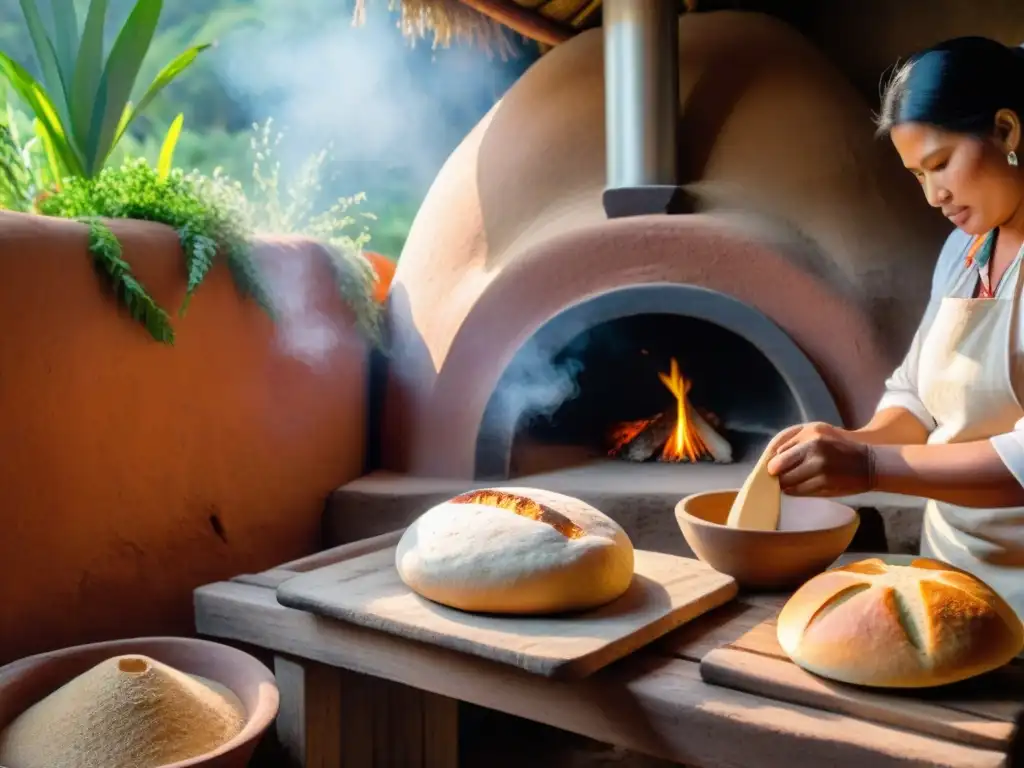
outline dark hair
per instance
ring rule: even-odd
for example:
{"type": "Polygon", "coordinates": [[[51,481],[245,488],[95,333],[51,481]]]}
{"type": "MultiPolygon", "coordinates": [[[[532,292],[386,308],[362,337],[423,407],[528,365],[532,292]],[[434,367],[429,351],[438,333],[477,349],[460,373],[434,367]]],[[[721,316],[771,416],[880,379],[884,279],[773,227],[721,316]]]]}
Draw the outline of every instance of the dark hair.
{"type": "Polygon", "coordinates": [[[991,135],[995,127],[994,118],[999,109],[1011,109],[1024,120],[1024,48],[1009,47],[997,41],[982,37],[962,37],[949,40],[915,54],[897,70],[884,89],[880,112],[876,120],[879,134],[886,134],[897,125],[911,122],[928,124],[951,132],[985,136],[991,135]]]}

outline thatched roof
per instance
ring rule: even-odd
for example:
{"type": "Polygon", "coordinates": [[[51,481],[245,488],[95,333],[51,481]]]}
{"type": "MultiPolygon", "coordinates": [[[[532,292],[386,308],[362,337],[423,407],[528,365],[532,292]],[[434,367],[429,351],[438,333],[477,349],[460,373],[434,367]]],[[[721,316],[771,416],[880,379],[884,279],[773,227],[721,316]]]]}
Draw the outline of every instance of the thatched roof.
{"type": "MultiPolygon", "coordinates": [[[[599,25],[601,20],[601,0],[388,0],[389,7],[400,10],[400,26],[405,34],[414,39],[431,36],[435,45],[448,46],[455,40],[481,45],[504,56],[514,51],[514,38],[516,34],[538,42],[543,46],[553,46],[565,41],[581,31],[599,25]]],[[[356,0],[356,23],[360,23],[368,0],[356,0]]],[[[680,6],[690,10],[696,5],[696,0],[680,0],[680,6]]]]}

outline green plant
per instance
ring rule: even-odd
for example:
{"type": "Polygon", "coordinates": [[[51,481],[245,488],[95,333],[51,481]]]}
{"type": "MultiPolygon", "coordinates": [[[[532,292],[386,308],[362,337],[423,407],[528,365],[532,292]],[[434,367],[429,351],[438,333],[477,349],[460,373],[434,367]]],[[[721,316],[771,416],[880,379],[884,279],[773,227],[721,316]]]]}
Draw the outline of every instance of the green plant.
{"type": "Polygon", "coordinates": [[[339,198],[324,210],[320,204],[324,168],[329,152],[329,147],[311,155],[292,178],[284,179],[277,155],[284,134],[273,131],[273,120],[254,125],[251,146],[253,157],[251,184],[248,189],[218,169],[208,177],[193,173],[192,178],[210,199],[215,199],[226,209],[232,210],[246,229],[257,234],[302,234],[324,243],[327,247],[336,284],[342,297],[352,309],[361,332],[376,345],[381,343],[380,306],[373,298],[373,286],[377,278],[372,266],[361,252],[371,238],[366,222],[377,219],[372,213],[352,211],[366,200],[363,194],[339,198]]]}
{"type": "Polygon", "coordinates": [[[132,273],[130,266],[123,258],[119,241],[101,219],[132,219],[156,222],[170,226],[177,232],[185,257],[186,295],[178,314],[184,313],[191,298],[218,258],[224,258],[239,292],[255,301],[273,316],[273,305],[252,259],[248,233],[231,208],[209,194],[200,177],[184,175],[180,170],[173,170],[164,175],[140,158],[114,168],[106,168],[94,178],[68,178],[60,189],[42,198],[36,206],[42,214],[87,221],[90,227],[89,248],[98,271],[105,277],[132,317],[143,324],[156,341],[173,344],[174,332],[169,314],[160,308],[132,273]]]}
{"type": "Polygon", "coordinates": [[[67,176],[92,178],[101,172],[113,150],[133,121],[163,89],[191,65],[207,45],[192,46],[176,57],[157,74],[134,107],[130,100],[138,74],[151,44],[163,7],[163,0],[137,0],[104,62],[104,30],[109,0],[91,0],[80,32],[74,0],[50,0],[54,33],[51,39],[35,0],[19,0],[32,44],[42,72],[43,85],[8,55],[0,52],[0,71],[39,121],[41,128],[38,135],[58,180],[67,176]]]}
{"type": "Polygon", "coordinates": [[[6,102],[4,89],[0,86],[0,209],[30,212],[36,195],[42,190],[53,184],[55,180],[40,141],[37,136],[38,122],[15,110],[10,102],[6,102]],[[23,134],[30,137],[23,141],[23,134]]]}
{"type": "Polygon", "coordinates": [[[0,122],[0,209],[4,209],[27,212],[31,209],[32,199],[30,173],[22,156],[22,148],[12,127],[8,122],[0,122]]]}

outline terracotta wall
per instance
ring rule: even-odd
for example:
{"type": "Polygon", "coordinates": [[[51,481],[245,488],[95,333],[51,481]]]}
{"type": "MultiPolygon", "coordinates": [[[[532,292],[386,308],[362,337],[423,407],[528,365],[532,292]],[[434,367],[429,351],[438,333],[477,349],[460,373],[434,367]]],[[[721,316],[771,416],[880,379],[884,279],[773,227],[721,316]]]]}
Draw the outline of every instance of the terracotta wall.
{"type": "MultiPolygon", "coordinates": [[[[389,312],[394,344],[385,409],[385,449],[388,468],[442,476],[471,477],[476,433],[487,398],[518,345],[558,310],[599,290],[652,280],[673,279],[744,294],[781,261],[759,302],[763,306],[797,305],[814,317],[810,299],[832,302],[846,328],[864,328],[862,335],[841,337],[840,357],[865,361],[850,417],[862,419],[880,392],[884,376],[900,359],[924,308],[933,264],[949,225],[930,209],[888,143],[875,140],[869,105],[823,55],[789,26],[759,14],[723,12],[687,15],[680,20],[680,174],[701,205],[702,219],[691,226],[659,216],[626,223],[606,221],[600,202],[605,176],[602,36],[599,30],[584,33],[542,57],[453,153],[433,185],[415,221],[394,279],[389,312]],[[814,285],[800,293],[797,281],[776,279],[789,271],[805,275],[814,285]],[[727,255],[706,246],[715,239],[732,243],[727,255]],[[762,253],[760,264],[741,256],[762,253]]],[[[832,378],[845,375],[812,358],[832,378]]],[[[775,320],[799,336],[785,316],[775,320]]]]}
{"type": "MultiPolygon", "coordinates": [[[[192,631],[191,589],[204,583],[266,568],[314,550],[319,545],[321,515],[326,493],[363,472],[367,352],[330,280],[325,253],[317,245],[297,239],[262,243],[259,256],[283,313],[277,329],[257,306],[240,300],[225,269],[216,269],[199,289],[185,318],[174,321],[179,335],[173,349],[154,342],[104,294],[91,266],[83,224],[0,212],[0,558],[5,575],[0,584],[0,663],[34,652],[94,639],[192,631]]],[[[164,307],[177,307],[183,291],[183,264],[173,231],[158,225],[118,222],[113,224],[139,277],[164,307]]]]}

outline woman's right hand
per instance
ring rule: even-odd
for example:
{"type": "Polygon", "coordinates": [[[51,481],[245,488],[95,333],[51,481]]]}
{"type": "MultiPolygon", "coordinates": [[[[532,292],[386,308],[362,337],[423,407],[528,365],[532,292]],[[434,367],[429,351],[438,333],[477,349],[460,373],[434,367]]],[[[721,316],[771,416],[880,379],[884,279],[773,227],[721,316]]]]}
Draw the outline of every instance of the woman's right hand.
{"type": "Polygon", "coordinates": [[[780,433],[772,441],[773,455],[768,464],[769,473],[778,477],[782,491],[795,496],[841,496],[857,494],[871,490],[874,480],[873,456],[871,447],[856,438],[855,433],[821,422],[794,426],[780,433]]]}
{"type": "Polygon", "coordinates": [[[858,441],[854,432],[823,422],[810,422],[803,424],[798,424],[781,431],[773,440],[774,446],[773,456],[776,456],[797,445],[826,438],[832,438],[858,441]]]}

